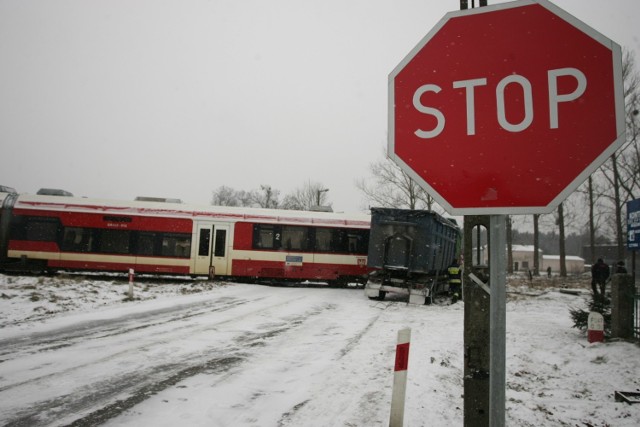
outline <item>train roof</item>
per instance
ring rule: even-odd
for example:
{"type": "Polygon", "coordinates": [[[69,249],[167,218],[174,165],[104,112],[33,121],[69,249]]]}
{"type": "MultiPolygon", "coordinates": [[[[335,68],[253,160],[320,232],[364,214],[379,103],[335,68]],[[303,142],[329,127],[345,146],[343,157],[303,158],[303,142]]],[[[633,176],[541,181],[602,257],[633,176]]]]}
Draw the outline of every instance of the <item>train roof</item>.
{"type": "Polygon", "coordinates": [[[55,211],[67,211],[93,213],[107,213],[113,215],[141,215],[189,218],[197,220],[244,221],[254,221],[308,225],[333,226],[337,225],[362,228],[370,226],[370,215],[363,213],[338,213],[235,207],[181,204],[150,201],[123,201],[77,197],[64,197],[56,196],[20,194],[14,205],[14,209],[41,209],[55,211]]]}

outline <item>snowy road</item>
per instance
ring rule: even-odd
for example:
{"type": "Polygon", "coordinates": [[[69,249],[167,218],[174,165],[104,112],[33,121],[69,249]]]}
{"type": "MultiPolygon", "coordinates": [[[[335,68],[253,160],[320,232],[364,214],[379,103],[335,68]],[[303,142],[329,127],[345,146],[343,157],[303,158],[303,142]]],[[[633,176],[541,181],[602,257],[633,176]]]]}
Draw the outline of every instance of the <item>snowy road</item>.
{"type": "MultiPolygon", "coordinates": [[[[190,297],[190,301],[158,308],[158,303],[141,304],[130,310],[104,311],[98,319],[94,313],[74,318],[72,323],[31,334],[7,337],[0,340],[0,374],[2,378],[0,389],[0,418],[9,426],[68,425],[95,425],[120,415],[152,396],[170,389],[177,391],[189,387],[181,383],[187,380],[206,381],[207,388],[216,390],[197,410],[211,412],[218,425],[233,425],[233,417],[241,416],[245,423],[255,419],[256,425],[284,424],[296,409],[306,404],[315,376],[326,377],[338,362],[358,346],[361,337],[369,331],[388,304],[368,303],[357,290],[272,288],[257,286],[236,285],[232,295],[212,294],[190,297]],[[353,303],[373,306],[363,315],[353,311],[353,303]],[[265,419],[266,414],[275,414],[280,419],[265,419]],[[215,415],[217,408],[224,409],[224,416],[215,415]]],[[[387,356],[393,342],[387,342],[381,349],[387,356]]]]}
{"type": "MultiPolygon", "coordinates": [[[[463,302],[453,305],[413,306],[400,301],[375,302],[365,298],[361,289],[283,288],[241,284],[153,283],[136,285],[136,301],[124,302],[125,282],[60,276],[49,278],[0,276],[0,426],[194,426],[273,427],[388,426],[395,345],[398,330],[408,326],[412,328],[405,416],[405,426],[463,425],[463,302]]],[[[568,308],[584,305],[584,297],[560,293],[541,278],[536,289],[511,287],[507,309],[507,362],[506,419],[509,426],[525,427],[545,425],[639,426],[640,406],[614,402],[613,391],[640,391],[640,349],[636,344],[618,341],[588,345],[584,333],[572,328],[568,308]]]]}

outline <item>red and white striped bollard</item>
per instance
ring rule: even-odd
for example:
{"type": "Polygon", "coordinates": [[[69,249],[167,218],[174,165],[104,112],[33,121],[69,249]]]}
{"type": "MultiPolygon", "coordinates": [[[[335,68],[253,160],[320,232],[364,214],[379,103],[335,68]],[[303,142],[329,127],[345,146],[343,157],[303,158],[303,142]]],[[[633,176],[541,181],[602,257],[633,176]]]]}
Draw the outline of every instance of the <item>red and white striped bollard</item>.
{"type": "Polygon", "coordinates": [[[403,422],[405,398],[407,377],[408,361],[410,345],[411,328],[406,328],[398,331],[398,337],[396,349],[396,354],[394,372],[394,378],[392,394],[390,420],[389,427],[403,427],[403,422]]]}

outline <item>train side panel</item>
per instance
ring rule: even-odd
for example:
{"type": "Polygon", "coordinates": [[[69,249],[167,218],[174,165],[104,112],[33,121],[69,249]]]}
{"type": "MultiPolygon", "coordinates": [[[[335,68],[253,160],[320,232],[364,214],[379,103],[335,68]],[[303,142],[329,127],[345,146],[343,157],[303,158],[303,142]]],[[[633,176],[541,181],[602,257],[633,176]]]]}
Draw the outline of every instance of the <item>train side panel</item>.
{"type": "Polygon", "coordinates": [[[166,218],[143,216],[63,211],[16,207],[13,210],[10,227],[7,254],[9,258],[20,261],[16,267],[28,260],[31,270],[43,269],[54,270],[62,269],[75,270],[123,271],[133,268],[140,272],[153,273],[189,274],[190,270],[192,223],[190,219],[166,218]]]}
{"type": "Polygon", "coordinates": [[[336,214],[232,208],[200,208],[183,205],[173,206],[135,202],[119,202],[49,196],[16,196],[12,207],[0,209],[0,245],[4,245],[0,268],[31,271],[64,270],[126,271],[133,267],[138,273],[201,275],[262,279],[350,281],[363,281],[369,270],[366,263],[369,232],[368,216],[343,216],[336,214]]]}
{"type": "Polygon", "coordinates": [[[278,223],[274,224],[240,222],[235,225],[235,239],[233,251],[232,272],[233,276],[258,278],[263,277],[286,280],[325,280],[332,281],[343,280],[364,281],[368,271],[366,264],[366,249],[368,245],[368,228],[302,226],[295,224],[278,223]]]}

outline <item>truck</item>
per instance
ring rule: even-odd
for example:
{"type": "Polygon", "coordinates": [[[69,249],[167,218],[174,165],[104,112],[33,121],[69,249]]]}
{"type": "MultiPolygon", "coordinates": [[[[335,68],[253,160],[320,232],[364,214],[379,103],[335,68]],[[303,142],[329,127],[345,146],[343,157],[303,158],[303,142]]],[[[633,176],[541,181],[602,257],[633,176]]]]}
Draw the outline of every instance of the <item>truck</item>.
{"type": "Polygon", "coordinates": [[[368,267],[372,269],[365,286],[365,295],[371,299],[383,300],[388,292],[407,295],[411,304],[432,304],[435,295],[449,291],[446,276],[447,268],[460,252],[461,232],[454,218],[446,218],[434,211],[387,208],[371,208],[371,226],[368,250],[368,267]]]}

